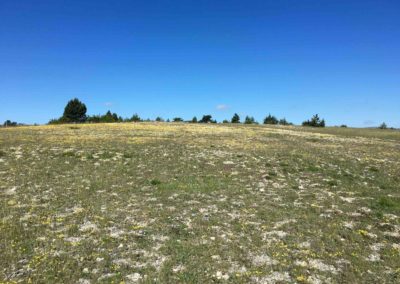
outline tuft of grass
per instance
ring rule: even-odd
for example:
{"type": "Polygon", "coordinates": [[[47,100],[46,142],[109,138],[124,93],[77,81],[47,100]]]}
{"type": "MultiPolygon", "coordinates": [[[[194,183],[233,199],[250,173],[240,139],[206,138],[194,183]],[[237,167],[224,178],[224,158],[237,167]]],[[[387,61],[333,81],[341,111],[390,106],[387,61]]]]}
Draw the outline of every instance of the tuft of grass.
{"type": "Polygon", "coordinates": [[[150,182],[151,185],[156,186],[161,184],[162,182],[160,180],[156,179],[152,179],[150,182]]]}
{"type": "Polygon", "coordinates": [[[386,212],[400,212],[400,198],[393,197],[389,197],[383,196],[384,197],[379,197],[377,200],[372,203],[372,207],[375,209],[379,211],[386,212]]]}

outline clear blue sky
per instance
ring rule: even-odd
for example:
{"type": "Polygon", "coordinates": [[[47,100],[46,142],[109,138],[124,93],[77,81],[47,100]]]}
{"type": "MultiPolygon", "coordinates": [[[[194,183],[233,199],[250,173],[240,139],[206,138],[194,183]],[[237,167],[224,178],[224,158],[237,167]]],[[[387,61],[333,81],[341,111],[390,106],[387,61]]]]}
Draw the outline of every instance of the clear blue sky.
{"type": "Polygon", "coordinates": [[[160,116],[165,118],[179,116],[187,119],[204,114],[211,114],[219,120],[230,118],[235,111],[243,116],[249,114],[260,120],[269,113],[299,123],[317,112],[331,125],[346,123],[351,126],[366,127],[377,125],[384,121],[390,126],[400,127],[400,1],[339,0],[259,0],[156,1],[46,0],[0,0],[0,122],[8,119],[28,123],[45,123],[51,118],[59,117],[68,99],[77,97],[87,104],[89,114],[105,113],[109,109],[123,116],[129,116],[137,112],[144,118],[160,116]]]}

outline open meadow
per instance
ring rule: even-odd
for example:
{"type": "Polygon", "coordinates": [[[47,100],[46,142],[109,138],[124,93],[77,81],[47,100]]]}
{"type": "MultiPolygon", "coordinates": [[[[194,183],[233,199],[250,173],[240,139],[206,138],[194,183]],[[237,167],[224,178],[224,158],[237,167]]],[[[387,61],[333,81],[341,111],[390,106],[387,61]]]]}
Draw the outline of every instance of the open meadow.
{"type": "Polygon", "coordinates": [[[392,130],[328,128],[315,129],[300,127],[167,123],[120,123],[116,124],[86,124],[0,128],[0,283],[287,283],[400,283],[400,132],[392,130]]]}

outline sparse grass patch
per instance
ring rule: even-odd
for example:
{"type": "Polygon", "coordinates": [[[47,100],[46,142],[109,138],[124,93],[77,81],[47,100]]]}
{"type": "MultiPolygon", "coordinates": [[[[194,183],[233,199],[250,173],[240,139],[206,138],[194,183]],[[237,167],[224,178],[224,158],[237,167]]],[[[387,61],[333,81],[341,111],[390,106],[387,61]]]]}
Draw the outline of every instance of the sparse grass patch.
{"type": "Polygon", "coordinates": [[[399,213],[400,211],[400,197],[390,197],[382,196],[384,197],[379,197],[377,200],[372,203],[372,208],[373,208],[380,211],[387,212],[399,213]]]}
{"type": "Polygon", "coordinates": [[[156,186],[161,184],[162,182],[160,180],[156,179],[152,179],[150,182],[150,184],[156,186]]]}
{"type": "Polygon", "coordinates": [[[24,127],[0,129],[0,282],[65,283],[136,283],[313,283],[396,283],[398,276],[400,225],[399,174],[400,170],[399,132],[386,131],[356,130],[350,128],[324,129],[253,125],[211,125],[205,124],[122,123],[116,124],[79,124],[79,131],[71,131],[71,125],[24,127]]]}

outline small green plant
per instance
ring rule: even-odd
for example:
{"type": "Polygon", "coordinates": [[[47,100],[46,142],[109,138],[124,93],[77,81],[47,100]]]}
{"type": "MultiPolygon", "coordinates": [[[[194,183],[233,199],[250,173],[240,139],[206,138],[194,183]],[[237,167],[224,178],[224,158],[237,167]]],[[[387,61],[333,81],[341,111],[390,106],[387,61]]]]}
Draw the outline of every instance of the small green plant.
{"type": "Polygon", "coordinates": [[[394,212],[399,213],[400,211],[400,198],[393,197],[389,197],[383,196],[384,197],[380,197],[375,201],[374,201],[371,207],[378,211],[379,212],[391,212],[396,211],[394,212]]]}
{"type": "Polygon", "coordinates": [[[156,186],[161,184],[161,181],[157,179],[152,179],[150,182],[151,185],[156,186]]]}

